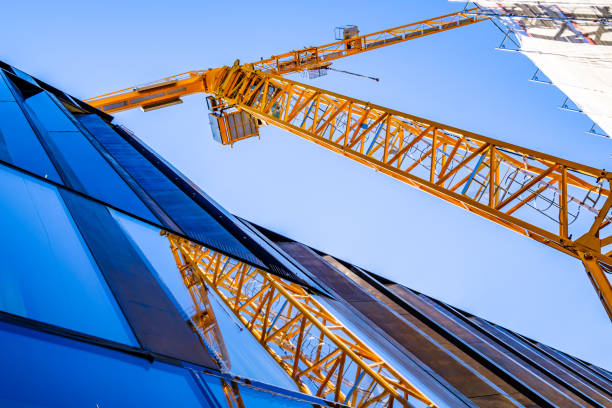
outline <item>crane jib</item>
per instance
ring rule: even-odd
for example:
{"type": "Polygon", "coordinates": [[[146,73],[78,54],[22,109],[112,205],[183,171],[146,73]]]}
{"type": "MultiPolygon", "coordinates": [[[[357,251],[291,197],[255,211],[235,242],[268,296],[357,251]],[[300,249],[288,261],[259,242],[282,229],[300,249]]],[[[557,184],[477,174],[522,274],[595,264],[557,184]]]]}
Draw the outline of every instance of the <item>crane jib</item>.
{"type": "Polygon", "coordinates": [[[213,109],[211,123],[218,123],[220,141],[224,144],[259,135],[258,127],[270,124],[279,127],[496,223],[581,260],[606,311],[612,320],[612,288],[606,274],[612,272],[612,235],[607,228],[612,222],[611,173],[435,122],[286,79],[277,75],[317,68],[336,59],[483,21],[492,18],[471,9],[361,36],[355,28],[348,31],[345,39],[329,44],[286,53],[245,65],[188,72],[137,88],[130,88],[86,101],[108,113],[139,107],[149,110],[180,103],[180,98],[193,93],[208,93],[219,102],[213,109]]]}

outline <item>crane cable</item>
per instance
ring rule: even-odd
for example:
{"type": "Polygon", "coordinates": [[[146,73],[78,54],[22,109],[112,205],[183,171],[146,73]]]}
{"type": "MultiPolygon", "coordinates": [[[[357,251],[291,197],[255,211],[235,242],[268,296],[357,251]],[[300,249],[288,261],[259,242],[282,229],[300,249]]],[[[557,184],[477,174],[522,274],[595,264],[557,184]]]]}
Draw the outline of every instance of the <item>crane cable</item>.
{"type": "Polygon", "coordinates": [[[380,78],[373,77],[348,71],[342,70],[337,69],[329,67],[325,67],[324,69],[325,69],[337,72],[345,73],[351,75],[365,78],[373,80],[379,82],[380,78]]]}

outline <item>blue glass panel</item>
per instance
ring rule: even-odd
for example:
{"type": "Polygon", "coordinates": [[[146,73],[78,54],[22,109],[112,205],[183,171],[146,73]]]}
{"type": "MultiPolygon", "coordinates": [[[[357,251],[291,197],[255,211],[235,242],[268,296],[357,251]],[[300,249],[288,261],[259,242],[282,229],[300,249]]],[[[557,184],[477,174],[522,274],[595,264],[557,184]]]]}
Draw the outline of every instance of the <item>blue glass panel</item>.
{"type": "MultiPolygon", "coordinates": [[[[240,395],[244,402],[245,407],[250,408],[269,408],[273,407],[292,408],[296,408],[300,407],[307,408],[329,406],[328,402],[321,398],[307,395],[302,393],[289,390],[264,383],[260,383],[249,378],[250,385],[237,382],[240,395]]],[[[220,376],[216,376],[208,373],[199,373],[198,376],[203,383],[203,389],[214,395],[217,400],[224,400],[224,393],[220,376]]]]}
{"type": "Polygon", "coordinates": [[[81,132],[48,132],[49,137],[53,143],[57,147],[77,178],[91,196],[113,205],[123,210],[154,222],[158,222],[156,218],[135,193],[100,154],[81,132]]]}
{"type": "Polygon", "coordinates": [[[286,408],[308,408],[313,407],[312,402],[300,401],[292,399],[280,397],[274,393],[270,393],[243,386],[239,387],[241,397],[246,407],[253,408],[267,408],[271,407],[286,408]]]}
{"type": "Polygon", "coordinates": [[[125,234],[132,243],[134,248],[138,250],[142,259],[146,261],[150,268],[156,275],[157,279],[169,297],[183,314],[186,321],[189,318],[187,310],[193,309],[193,303],[188,290],[178,270],[166,237],[160,235],[160,229],[143,222],[141,222],[134,218],[110,209],[111,214],[118,223],[125,234]]]}
{"type": "MultiPolygon", "coordinates": [[[[233,375],[254,379],[281,387],[286,389],[298,391],[296,384],[280,366],[273,359],[249,331],[244,329],[243,325],[222,302],[212,290],[208,295],[228,352],[230,365],[229,370],[233,375]]],[[[191,318],[195,310],[193,301],[177,267],[167,239],[159,234],[159,229],[120,213],[113,211],[112,215],[116,219],[135,245],[139,248],[143,256],[150,264],[170,296],[178,304],[186,319],[191,318]]]]}
{"type": "Polygon", "coordinates": [[[40,92],[26,100],[26,104],[31,108],[32,108],[36,116],[47,131],[79,131],[75,125],[66,115],[62,110],[53,100],[50,95],[45,92],[40,92]]]}
{"type": "Polygon", "coordinates": [[[105,281],[100,273],[57,192],[56,188],[0,166],[0,190],[6,193],[0,195],[0,216],[4,239],[0,249],[2,268],[0,275],[0,310],[126,344],[133,345],[137,344],[105,281]]]}
{"type": "Polygon", "coordinates": [[[12,67],[13,72],[19,77],[33,84],[37,85],[37,84],[33,77],[32,77],[28,74],[14,67],[12,67]]]}
{"type": "MultiPolygon", "coordinates": [[[[0,322],[0,370],[3,374],[0,383],[0,407],[46,407],[50,408],[85,407],[91,408],[130,407],[164,408],[173,407],[198,408],[213,406],[201,393],[201,389],[186,369],[168,365],[160,362],[154,362],[88,344],[6,324],[0,322]]],[[[219,407],[225,406],[217,402],[214,406],[219,407]]]]}
{"type": "MultiPolygon", "coordinates": [[[[61,166],[70,177],[76,177],[85,192],[94,197],[153,222],[159,222],[134,192],[80,131],[72,121],[67,113],[62,109],[58,105],[48,93],[42,92],[27,99],[26,103],[33,111],[40,124],[47,131],[43,134],[48,137],[52,147],[52,153],[62,164],[61,166]]],[[[74,188],[80,188],[77,184],[74,188]]]]}
{"type": "Polygon", "coordinates": [[[19,106],[14,102],[0,102],[0,131],[9,156],[6,160],[13,164],[31,172],[52,180],[61,184],[61,180],[55,169],[19,106]]]}
{"type": "Polygon", "coordinates": [[[0,73],[0,101],[14,101],[14,97],[10,90],[9,91],[8,85],[6,81],[6,79],[4,79],[4,74],[1,70],[0,73]]]}
{"type": "Polygon", "coordinates": [[[147,193],[182,230],[176,232],[183,232],[194,239],[254,264],[263,266],[262,262],[213,217],[186,194],[163,173],[121,136],[106,124],[100,117],[94,114],[79,116],[78,119],[115,159],[137,182],[147,193]]]}

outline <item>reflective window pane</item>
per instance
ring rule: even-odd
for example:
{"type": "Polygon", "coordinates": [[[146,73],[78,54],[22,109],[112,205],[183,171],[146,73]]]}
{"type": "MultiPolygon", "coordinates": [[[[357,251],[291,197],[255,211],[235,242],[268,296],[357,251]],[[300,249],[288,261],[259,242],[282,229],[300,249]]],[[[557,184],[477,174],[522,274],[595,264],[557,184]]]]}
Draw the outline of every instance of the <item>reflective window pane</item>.
{"type": "Polygon", "coordinates": [[[26,103],[33,111],[43,128],[44,134],[55,151],[50,152],[62,163],[62,167],[69,167],[69,173],[74,175],[86,193],[94,197],[138,216],[154,222],[159,222],[140,199],[105,159],[101,155],[85,136],[70,119],[68,115],[55,102],[50,95],[44,91],[27,99],[26,103]]]}
{"type": "Polygon", "coordinates": [[[81,132],[49,132],[49,137],[69,165],[87,193],[98,199],[141,217],[156,222],[158,221],[135,193],[99,153],[81,132]]]}
{"type": "MultiPolygon", "coordinates": [[[[216,295],[213,291],[209,291],[208,295],[219,328],[228,353],[229,371],[233,374],[243,377],[255,379],[287,389],[297,391],[298,389],[295,383],[289,376],[273,359],[261,345],[216,295]]],[[[152,266],[161,282],[187,319],[191,318],[194,314],[195,309],[193,301],[176,265],[167,238],[160,236],[158,229],[113,210],[112,214],[132,241],[140,250],[144,257],[152,266]]]]}
{"type": "MultiPolygon", "coordinates": [[[[221,224],[217,218],[182,190],[163,172],[150,161],[159,161],[171,168],[161,157],[155,158],[148,158],[143,155],[144,147],[140,152],[125,139],[103,122],[101,118],[96,115],[81,115],[78,119],[104,147],[178,226],[182,232],[196,240],[228,253],[233,254],[256,265],[265,265],[256,256],[221,224]]],[[[208,203],[212,206],[219,206],[202,193],[208,203]]],[[[172,176],[175,180],[179,178],[172,176]]],[[[227,213],[228,218],[232,217],[227,213]]]]}
{"type": "Polygon", "coordinates": [[[14,67],[12,67],[13,72],[19,77],[33,84],[37,84],[33,77],[26,73],[14,67]]]}
{"type": "Polygon", "coordinates": [[[91,408],[132,407],[163,408],[173,407],[198,408],[210,406],[222,407],[218,404],[212,405],[206,400],[188,370],[158,362],[154,362],[88,344],[6,324],[0,322],[0,371],[4,374],[0,383],[0,407],[91,408]]]}
{"type": "MultiPolygon", "coordinates": [[[[328,406],[321,398],[311,396],[272,386],[266,383],[260,383],[252,382],[248,385],[237,383],[239,394],[247,408],[269,408],[273,407],[292,408],[310,408],[318,406],[328,406]]],[[[204,383],[207,390],[214,395],[217,400],[224,400],[225,396],[222,377],[207,373],[199,373],[199,377],[204,383]]]]}
{"type": "Polygon", "coordinates": [[[5,78],[4,79],[4,74],[1,70],[0,73],[0,102],[5,101],[14,101],[14,97],[8,87],[8,85],[5,78]]]}
{"type": "Polygon", "coordinates": [[[72,122],[46,92],[41,92],[25,100],[26,104],[33,110],[36,116],[47,131],[78,131],[77,127],[72,122]]]}
{"type": "Polygon", "coordinates": [[[5,239],[0,247],[2,266],[0,273],[0,310],[122,343],[137,346],[136,342],[106,283],[92,258],[64,204],[55,188],[0,166],[0,189],[11,194],[0,194],[0,221],[5,239]]]}
{"type": "Polygon", "coordinates": [[[0,129],[2,141],[4,142],[7,157],[3,157],[3,159],[15,165],[31,172],[52,180],[61,184],[61,179],[27,120],[18,105],[14,102],[0,102],[0,129]]]}
{"type": "Polygon", "coordinates": [[[241,385],[239,388],[241,396],[246,407],[253,408],[266,408],[274,406],[280,408],[308,408],[313,407],[313,404],[305,401],[300,401],[293,399],[280,397],[273,393],[262,391],[241,385]]]}

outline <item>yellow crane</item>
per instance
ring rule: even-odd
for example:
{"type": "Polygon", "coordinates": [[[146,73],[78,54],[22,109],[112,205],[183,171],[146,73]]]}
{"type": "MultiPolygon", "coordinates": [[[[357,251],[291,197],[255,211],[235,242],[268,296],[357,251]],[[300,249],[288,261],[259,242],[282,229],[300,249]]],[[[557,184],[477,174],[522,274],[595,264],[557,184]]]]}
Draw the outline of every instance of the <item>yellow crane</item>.
{"type": "Polygon", "coordinates": [[[612,289],[605,274],[612,271],[612,236],[604,230],[610,223],[610,183],[612,173],[511,144],[290,80],[278,75],[321,67],[336,59],[479,22],[491,18],[479,14],[476,8],[360,36],[346,29],[346,39],[318,47],[312,47],[275,56],[255,63],[186,73],[166,78],[144,86],[128,88],[87,100],[89,104],[108,113],[139,107],[146,111],[180,103],[180,98],[193,93],[205,93],[215,96],[209,99],[212,113],[217,119],[213,131],[223,144],[231,144],[238,140],[257,135],[259,124],[272,124],[391,176],[581,260],[608,315],[612,318],[612,289]],[[541,199],[550,206],[545,210],[533,207],[533,199],[541,199]]]}
{"type": "MultiPolygon", "coordinates": [[[[343,39],[323,46],[306,48],[278,55],[248,64],[256,70],[273,74],[282,75],[308,70],[323,69],[338,59],[372,50],[472,24],[490,19],[490,17],[480,15],[475,7],[461,11],[364,35],[360,35],[357,26],[344,27],[341,34],[343,39]]],[[[138,107],[145,111],[157,109],[180,103],[182,97],[196,93],[208,93],[206,86],[215,70],[191,71],[161,79],[149,84],[124,89],[85,100],[90,104],[107,113],[112,113],[138,107]]]]}
{"type": "MultiPolygon", "coordinates": [[[[362,36],[355,27],[344,28],[342,40],[323,46],[298,50],[253,63],[184,73],[141,86],[128,88],[87,100],[89,104],[108,113],[139,107],[146,111],[180,103],[183,96],[198,93],[207,93],[214,138],[226,145],[258,135],[260,125],[274,125],[372,168],[576,258],[581,261],[608,315],[612,318],[612,289],[606,275],[612,271],[612,235],[605,229],[611,222],[612,197],[609,192],[612,173],[349,97],[288,79],[280,75],[307,70],[325,69],[333,60],[486,20],[475,8],[362,36]],[[534,205],[535,200],[546,205],[534,205]]],[[[409,398],[415,398],[433,407],[433,402],[343,326],[341,322],[299,286],[176,236],[168,235],[176,262],[184,277],[198,276],[195,289],[212,288],[304,392],[326,397],[351,406],[392,406],[394,401],[410,407],[409,398]],[[303,338],[311,328],[328,347],[329,353],[302,354],[303,338]],[[243,292],[246,279],[258,290],[249,293],[243,292]],[[352,362],[351,380],[344,364],[352,362]]]]}
{"type": "MultiPolygon", "coordinates": [[[[302,392],[324,398],[353,407],[365,407],[369,406],[392,407],[394,403],[408,407],[413,406],[409,400],[413,398],[432,407],[436,406],[428,397],[349,329],[318,300],[299,284],[290,282],[213,250],[164,232],[167,236],[177,265],[182,274],[187,273],[199,280],[199,292],[205,296],[207,288],[212,288],[217,295],[288,375],[293,379],[302,392]]],[[[207,327],[201,327],[200,331],[212,331],[207,327]]],[[[212,328],[216,328],[216,322],[209,322],[212,328]]],[[[214,341],[224,341],[218,336],[214,341]]]]}

